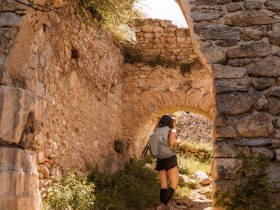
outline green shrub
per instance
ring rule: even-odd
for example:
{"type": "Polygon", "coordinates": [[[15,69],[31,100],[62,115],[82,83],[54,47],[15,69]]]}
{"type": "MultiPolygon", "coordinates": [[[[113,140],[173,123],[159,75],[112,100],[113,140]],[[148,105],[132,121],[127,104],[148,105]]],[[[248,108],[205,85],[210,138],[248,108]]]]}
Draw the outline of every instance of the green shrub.
{"type": "Polygon", "coordinates": [[[123,169],[116,172],[112,174],[107,172],[100,172],[97,168],[92,171],[88,176],[88,180],[94,183],[96,187],[95,209],[138,209],[144,209],[158,203],[159,197],[159,181],[155,170],[147,168],[144,161],[138,161],[131,159],[124,167],[123,169]]]}
{"type": "Polygon", "coordinates": [[[182,142],[183,143],[179,145],[178,149],[177,149],[179,153],[184,154],[188,152],[188,150],[195,149],[199,151],[197,153],[193,153],[193,156],[197,158],[200,162],[205,163],[203,162],[210,164],[213,158],[212,153],[212,147],[213,147],[210,143],[206,143],[202,141],[187,140],[183,140],[182,142]],[[202,155],[198,153],[203,153],[203,155],[202,155]]]}
{"type": "Polygon", "coordinates": [[[211,166],[210,162],[202,162],[198,159],[197,158],[192,156],[187,158],[182,155],[178,155],[179,169],[180,173],[184,174],[193,175],[198,171],[203,171],[209,175],[210,175],[211,170],[211,166]]]}
{"type": "Polygon", "coordinates": [[[132,34],[133,29],[128,26],[139,16],[139,12],[135,9],[134,4],[138,2],[138,0],[81,0],[84,9],[90,12],[93,18],[92,22],[93,21],[103,26],[106,30],[110,32],[121,42],[133,42],[133,32],[132,34]]]}
{"type": "Polygon", "coordinates": [[[44,201],[44,208],[47,210],[57,210],[66,209],[73,210],[71,209],[80,210],[86,210],[93,209],[94,201],[94,184],[88,182],[83,178],[79,178],[73,174],[69,174],[68,176],[55,183],[51,188],[51,190],[48,196],[44,201]]]}

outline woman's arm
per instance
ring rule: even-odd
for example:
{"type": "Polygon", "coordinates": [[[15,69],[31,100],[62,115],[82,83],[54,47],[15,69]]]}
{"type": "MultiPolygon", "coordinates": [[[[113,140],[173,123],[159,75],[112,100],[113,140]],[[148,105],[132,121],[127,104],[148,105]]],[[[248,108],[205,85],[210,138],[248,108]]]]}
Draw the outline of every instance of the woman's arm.
{"type": "Polygon", "coordinates": [[[176,129],[171,129],[173,130],[170,130],[168,137],[168,144],[171,145],[175,146],[180,144],[181,142],[181,140],[179,139],[177,139],[176,134],[176,129]]]}

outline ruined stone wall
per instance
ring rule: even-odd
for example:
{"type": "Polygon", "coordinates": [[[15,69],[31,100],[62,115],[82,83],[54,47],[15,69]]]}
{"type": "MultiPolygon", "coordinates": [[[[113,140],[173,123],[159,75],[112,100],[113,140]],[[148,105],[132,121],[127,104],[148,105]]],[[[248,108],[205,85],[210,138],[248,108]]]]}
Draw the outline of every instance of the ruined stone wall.
{"type": "MultiPolygon", "coordinates": [[[[264,208],[279,208],[279,182],[280,178],[279,151],[280,138],[279,133],[279,108],[280,100],[279,93],[280,89],[279,84],[280,71],[279,22],[280,2],[276,0],[251,0],[235,1],[227,0],[195,1],[191,0],[183,1],[177,0],[188,22],[195,51],[201,60],[212,74],[215,80],[214,88],[216,96],[215,100],[217,105],[215,121],[215,128],[214,159],[212,171],[212,175],[214,182],[214,193],[220,193],[229,196],[239,193],[238,198],[242,193],[237,189],[255,187],[260,188],[256,181],[262,177],[267,183],[262,190],[263,193],[258,195],[250,201],[247,193],[247,206],[250,202],[264,208]],[[267,203],[265,195],[268,195],[271,201],[267,203]],[[273,194],[267,186],[271,183],[273,194]],[[263,159],[267,160],[264,165],[263,159]]],[[[215,203],[222,197],[214,197],[215,203]]]]}
{"type": "MultiPolygon", "coordinates": [[[[29,209],[39,209],[38,183],[43,194],[45,187],[50,185],[53,180],[65,173],[74,171],[81,175],[88,167],[99,163],[101,168],[113,171],[120,167],[127,157],[114,151],[114,141],[122,139],[122,125],[121,121],[122,107],[121,95],[122,91],[122,62],[123,58],[120,50],[105,31],[94,27],[86,27],[82,19],[77,18],[75,5],[64,5],[61,9],[53,6],[41,7],[47,11],[42,12],[12,1],[4,1],[1,6],[0,27],[1,42],[0,53],[0,106],[1,110],[0,139],[0,151],[1,155],[0,168],[1,177],[0,206],[7,206],[7,209],[26,209],[25,203],[31,203],[29,209]]],[[[41,1],[39,5],[45,5],[41,1]]],[[[35,6],[39,2],[34,2],[35,6]]]]}
{"type": "Polygon", "coordinates": [[[197,57],[194,53],[188,29],[184,28],[178,28],[177,26],[173,25],[171,21],[166,20],[150,19],[144,19],[136,22],[135,26],[137,45],[135,46],[143,55],[144,59],[149,60],[158,56],[164,60],[168,61],[172,61],[178,63],[192,63],[197,57]]]}
{"type": "Polygon", "coordinates": [[[206,70],[200,67],[199,69],[194,68],[188,73],[182,74],[180,68],[169,68],[158,65],[154,67],[141,63],[135,64],[126,64],[125,66],[123,93],[124,114],[123,112],[124,134],[133,145],[131,153],[135,155],[139,156],[148,140],[149,133],[152,131],[158,119],[162,114],[171,113],[178,111],[189,111],[202,114],[212,120],[213,108],[212,79],[206,70]]]}
{"type": "Polygon", "coordinates": [[[153,129],[158,119],[162,114],[171,113],[178,111],[189,111],[202,114],[212,120],[214,115],[214,104],[212,83],[213,83],[211,76],[196,58],[190,38],[188,29],[179,28],[170,22],[172,21],[152,19],[147,19],[138,21],[135,27],[136,33],[136,43],[132,48],[138,50],[143,56],[143,60],[136,62],[130,60],[124,65],[123,92],[123,96],[124,112],[123,117],[124,131],[127,141],[131,143],[130,153],[134,155],[139,156],[147,142],[149,134],[153,129]],[[154,61],[159,55],[160,59],[154,61]]]}
{"type": "Polygon", "coordinates": [[[202,114],[212,120],[214,113],[212,80],[211,75],[207,71],[196,59],[190,39],[188,29],[178,28],[167,21],[147,19],[139,22],[136,26],[136,35],[137,41],[133,48],[138,50],[145,58],[141,61],[128,63],[124,64],[123,93],[124,112],[123,116],[124,132],[128,142],[133,145],[130,149],[130,153],[134,155],[139,156],[148,140],[149,133],[152,131],[158,119],[162,114],[171,113],[178,111],[189,111],[202,114]],[[158,56],[168,59],[167,60],[161,59],[152,62],[148,61],[158,56]],[[167,62],[169,58],[172,62],[167,62]]]}

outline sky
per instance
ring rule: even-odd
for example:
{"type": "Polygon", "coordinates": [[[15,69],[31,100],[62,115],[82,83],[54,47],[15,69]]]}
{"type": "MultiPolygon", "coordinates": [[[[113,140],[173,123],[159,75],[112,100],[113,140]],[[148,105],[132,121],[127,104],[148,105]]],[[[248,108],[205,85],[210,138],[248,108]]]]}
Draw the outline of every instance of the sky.
{"type": "Polygon", "coordinates": [[[140,7],[141,11],[145,13],[147,17],[160,19],[165,19],[170,20],[176,25],[180,27],[187,27],[187,25],[183,15],[179,7],[175,1],[176,0],[140,0],[139,5],[138,3],[137,7],[140,7]]]}

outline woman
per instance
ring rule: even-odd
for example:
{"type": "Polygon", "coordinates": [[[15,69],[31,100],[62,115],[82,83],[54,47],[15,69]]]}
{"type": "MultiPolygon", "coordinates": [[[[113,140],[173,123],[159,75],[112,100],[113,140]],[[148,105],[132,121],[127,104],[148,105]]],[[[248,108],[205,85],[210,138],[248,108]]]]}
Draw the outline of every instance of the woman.
{"type": "MultiPolygon", "coordinates": [[[[160,180],[161,189],[160,190],[160,199],[161,203],[157,208],[156,206],[156,210],[165,210],[167,209],[167,205],[170,200],[172,197],[178,185],[179,181],[179,171],[178,166],[177,157],[174,150],[174,154],[170,157],[165,159],[157,159],[156,168],[158,172],[160,180]],[[168,186],[169,183],[169,188],[168,186]]],[[[167,140],[170,147],[175,146],[181,143],[181,141],[176,138],[175,120],[176,119],[171,116],[167,114],[161,117],[159,121],[159,125],[158,128],[167,127],[168,127],[166,137],[167,135],[167,140]]]]}

